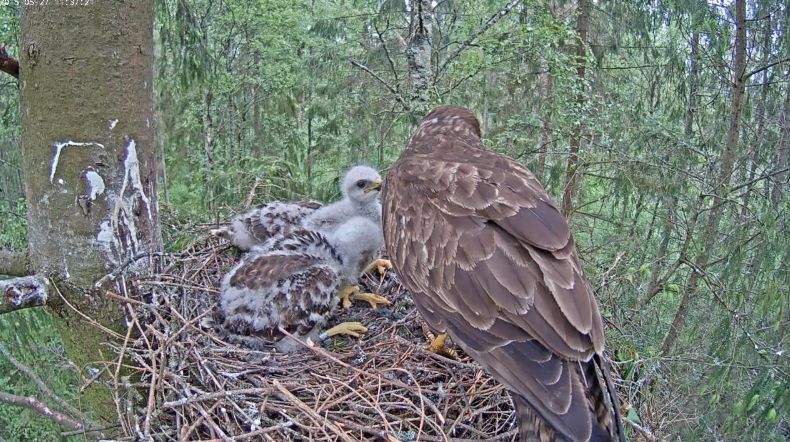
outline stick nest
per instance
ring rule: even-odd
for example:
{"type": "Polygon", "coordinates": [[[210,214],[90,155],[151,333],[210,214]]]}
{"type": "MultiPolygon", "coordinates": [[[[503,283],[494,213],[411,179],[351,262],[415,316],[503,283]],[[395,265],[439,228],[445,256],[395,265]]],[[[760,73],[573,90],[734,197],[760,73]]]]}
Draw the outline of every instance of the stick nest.
{"type": "Polygon", "coordinates": [[[359,320],[370,329],[360,340],[338,336],[322,344],[306,345],[304,351],[292,354],[258,351],[225,342],[217,332],[213,317],[218,307],[220,281],[241,256],[224,242],[210,237],[191,246],[179,255],[162,258],[160,274],[131,281],[132,290],[115,296],[126,307],[131,325],[114,349],[117,359],[108,367],[113,376],[117,412],[126,438],[151,440],[383,440],[387,441],[508,440],[515,439],[515,419],[507,392],[465,354],[453,361],[424,350],[427,343],[419,317],[408,291],[400,285],[393,271],[361,278],[360,288],[386,296],[393,304],[374,310],[361,301],[344,311],[340,306],[328,324],[359,320]]]}

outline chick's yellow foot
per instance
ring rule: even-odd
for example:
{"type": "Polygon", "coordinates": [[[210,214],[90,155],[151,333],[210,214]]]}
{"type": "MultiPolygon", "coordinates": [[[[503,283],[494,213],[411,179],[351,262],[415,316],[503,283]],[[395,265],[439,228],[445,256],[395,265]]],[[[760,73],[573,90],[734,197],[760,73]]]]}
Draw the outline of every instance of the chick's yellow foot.
{"type": "Polygon", "coordinates": [[[428,331],[426,334],[429,340],[428,350],[432,352],[446,357],[452,359],[457,359],[458,356],[456,351],[446,346],[447,333],[442,333],[435,337],[432,332],[428,331]]]}
{"type": "Polygon", "coordinates": [[[353,300],[355,301],[359,300],[368,302],[374,310],[380,305],[389,305],[392,303],[382,296],[372,293],[361,293],[358,286],[350,286],[342,289],[338,292],[338,296],[342,299],[342,306],[347,309],[351,307],[352,303],[351,296],[353,295],[353,300]]]}
{"type": "Polygon", "coordinates": [[[352,303],[350,299],[350,296],[355,293],[358,293],[360,290],[358,286],[350,286],[341,289],[338,293],[338,295],[342,300],[342,304],[343,308],[347,309],[351,307],[352,303]]]}
{"type": "Polygon", "coordinates": [[[391,303],[389,300],[382,296],[372,293],[356,293],[354,296],[354,301],[358,300],[365,301],[369,303],[372,309],[377,309],[379,305],[390,305],[391,303]]]}
{"type": "Polygon", "coordinates": [[[379,274],[382,275],[386,272],[387,269],[392,269],[392,265],[390,260],[384,259],[376,259],[367,266],[362,273],[367,273],[371,271],[376,268],[379,274]]]}
{"type": "Polygon", "coordinates": [[[358,338],[364,333],[367,333],[368,329],[363,325],[359,322],[344,322],[333,327],[329,329],[325,332],[320,335],[322,340],[328,339],[330,337],[338,335],[346,335],[358,338]]]}

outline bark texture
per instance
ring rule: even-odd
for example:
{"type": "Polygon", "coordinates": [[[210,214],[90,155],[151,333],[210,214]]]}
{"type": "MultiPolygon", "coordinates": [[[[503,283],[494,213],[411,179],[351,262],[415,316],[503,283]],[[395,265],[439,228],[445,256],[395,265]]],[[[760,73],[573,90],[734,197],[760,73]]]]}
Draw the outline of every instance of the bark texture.
{"type": "Polygon", "coordinates": [[[411,94],[410,99],[411,107],[418,115],[422,115],[427,109],[430,98],[430,88],[433,78],[432,60],[433,54],[432,42],[433,12],[430,0],[416,0],[412,6],[410,32],[406,53],[411,84],[411,94]]]}
{"type": "Polygon", "coordinates": [[[790,163],[790,87],[788,87],[786,93],[780,118],[781,136],[778,146],[778,150],[776,168],[777,173],[774,179],[774,184],[771,195],[772,204],[774,208],[778,208],[783,197],[784,189],[788,184],[788,166],[790,163]]]}
{"type": "MultiPolygon", "coordinates": [[[[108,337],[86,322],[85,316],[112,330],[123,330],[124,318],[120,306],[104,298],[92,288],[95,281],[128,258],[162,249],[157,206],[155,144],[153,105],[153,0],[132,2],[95,2],[88,6],[26,6],[22,8],[20,60],[20,78],[23,160],[28,207],[29,253],[32,269],[40,275],[47,276],[54,285],[53,298],[62,298],[69,302],[54,308],[54,317],[70,358],[81,368],[102,360],[101,350],[108,337]]],[[[88,400],[98,417],[113,419],[114,409],[108,403],[109,395],[104,391],[89,395],[88,400]]],[[[140,259],[127,269],[132,273],[150,272],[150,263],[140,259]]]]}

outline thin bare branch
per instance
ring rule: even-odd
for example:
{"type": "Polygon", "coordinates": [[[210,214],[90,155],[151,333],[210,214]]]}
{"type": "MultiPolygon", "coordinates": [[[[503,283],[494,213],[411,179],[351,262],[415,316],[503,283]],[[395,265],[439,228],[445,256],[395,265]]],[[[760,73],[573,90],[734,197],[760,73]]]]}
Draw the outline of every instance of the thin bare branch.
{"type": "Polygon", "coordinates": [[[41,393],[59,405],[62,409],[64,411],[75,417],[81,417],[82,413],[73,406],[60,397],[29,367],[14,357],[6,348],[4,344],[0,341],[0,354],[7,360],[28,379],[34,382],[41,393]]]}
{"type": "Polygon", "coordinates": [[[396,89],[388,83],[382,78],[368,67],[356,61],[351,60],[351,64],[361,69],[366,72],[378,81],[388,89],[395,97],[398,102],[403,106],[404,110],[408,111],[410,108],[409,104],[406,101],[396,89]]]}
{"type": "Polygon", "coordinates": [[[790,62],[790,57],[785,57],[780,59],[775,60],[757,68],[751,71],[744,76],[744,80],[749,78],[761,72],[779,64],[790,62]]]}
{"type": "Polygon", "coordinates": [[[623,422],[627,424],[633,428],[643,436],[646,440],[650,442],[654,442],[658,440],[651,432],[633,421],[623,416],[623,422]]]}
{"type": "Polygon", "coordinates": [[[0,401],[5,403],[30,409],[42,415],[47,417],[62,426],[74,430],[86,430],[84,424],[64,414],[52,410],[43,403],[32,397],[26,397],[9,394],[4,392],[0,392],[0,401]]]}
{"type": "Polygon", "coordinates": [[[436,73],[435,78],[439,78],[446,70],[449,64],[465,50],[472,45],[477,38],[484,33],[502,18],[508,14],[514,7],[520,3],[520,0],[510,0],[504,7],[489,18],[481,27],[476,30],[452,52],[445,57],[436,73]]]}
{"type": "Polygon", "coordinates": [[[730,190],[730,193],[734,192],[743,188],[751,185],[759,181],[772,178],[774,176],[790,171],[790,168],[783,168],[783,169],[772,172],[755,178],[747,182],[733,186],[730,190]]]}
{"type": "Polygon", "coordinates": [[[122,274],[125,269],[131,264],[143,258],[154,257],[161,257],[169,255],[165,253],[154,253],[144,252],[131,257],[127,259],[117,267],[110,273],[106,275],[101,278],[94,284],[94,288],[98,289],[102,287],[106,283],[115,279],[122,274]]]}
{"type": "MultiPolygon", "coordinates": [[[[386,56],[392,73],[395,79],[396,83],[400,82],[395,65],[390,53],[387,47],[386,42],[382,34],[388,30],[387,28],[383,32],[379,31],[378,27],[374,24],[374,30],[376,31],[378,38],[381,43],[382,47],[386,56]]],[[[389,20],[387,23],[389,29],[389,22],[389,20]]]]}

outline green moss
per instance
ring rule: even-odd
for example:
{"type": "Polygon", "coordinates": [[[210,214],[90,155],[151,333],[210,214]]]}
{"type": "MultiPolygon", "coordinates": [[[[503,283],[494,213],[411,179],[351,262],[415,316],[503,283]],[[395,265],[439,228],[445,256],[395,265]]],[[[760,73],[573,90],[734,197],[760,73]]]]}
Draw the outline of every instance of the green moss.
{"type": "MultiPolygon", "coordinates": [[[[82,370],[82,377],[89,378],[104,367],[103,362],[115,360],[115,355],[107,344],[113,337],[87,320],[66,304],[53,307],[52,322],[62,340],[64,349],[70,360],[82,370]]],[[[123,316],[119,314],[119,306],[95,294],[88,296],[77,294],[70,296],[66,293],[69,289],[67,285],[57,284],[60,290],[80,312],[108,329],[122,334],[124,325],[123,316]]],[[[83,390],[82,397],[87,409],[91,410],[91,419],[98,424],[112,423],[117,421],[116,410],[111,392],[105,385],[111,385],[112,380],[109,373],[102,372],[99,379],[83,390]]]]}

